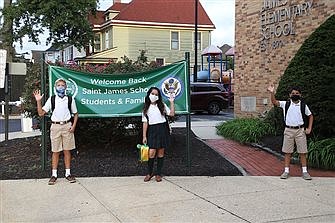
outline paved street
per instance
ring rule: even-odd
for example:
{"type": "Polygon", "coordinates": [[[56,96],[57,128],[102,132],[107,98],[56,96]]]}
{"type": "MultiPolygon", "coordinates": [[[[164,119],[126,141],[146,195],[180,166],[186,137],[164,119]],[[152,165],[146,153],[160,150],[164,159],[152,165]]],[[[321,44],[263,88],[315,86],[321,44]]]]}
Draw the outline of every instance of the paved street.
{"type": "MultiPolygon", "coordinates": [[[[14,119],[9,119],[9,132],[16,132],[21,131],[21,120],[16,118],[14,119]]],[[[0,132],[1,134],[5,132],[5,119],[1,117],[0,120],[0,132]]]]}

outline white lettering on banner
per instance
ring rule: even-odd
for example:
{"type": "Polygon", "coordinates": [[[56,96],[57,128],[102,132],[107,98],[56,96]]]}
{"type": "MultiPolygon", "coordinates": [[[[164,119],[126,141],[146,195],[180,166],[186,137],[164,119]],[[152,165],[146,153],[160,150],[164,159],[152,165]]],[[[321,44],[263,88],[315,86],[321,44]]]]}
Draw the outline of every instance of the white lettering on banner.
{"type": "Polygon", "coordinates": [[[128,90],[126,89],[105,89],[104,95],[105,94],[127,94],[128,92],[128,90]]]}
{"type": "Polygon", "coordinates": [[[86,105],[115,105],[116,103],[114,99],[104,99],[106,100],[102,99],[81,99],[81,104],[86,105]]]}
{"type": "Polygon", "coordinates": [[[145,101],[145,97],[140,98],[142,99],[137,99],[139,98],[135,99],[129,98],[125,98],[125,104],[143,104],[145,101]]]}
{"type": "Polygon", "coordinates": [[[111,80],[101,79],[103,80],[97,79],[91,79],[91,84],[98,85],[124,85],[128,83],[129,84],[135,84],[148,82],[147,81],[145,77],[140,77],[142,78],[130,78],[129,77],[128,82],[125,80],[111,80]]]}
{"type": "Polygon", "coordinates": [[[146,77],[142,77],[142,78],[135,79],[133,78],[129,78],[128,83],[131,84],[142,83],[147,82],[145,78],[146,77]]]}
{"type": "MultiPolygon", "coordinates": [[[[126,94],[128,93],[128,89],[106,89],[108,88],[101,90],[103,89],[98,89],[90,88],[92,89],[83,88],[82,90],[82,94],[96,94],[94,95],[99,94],[126,94]]],[[[133,93],[132,91],[131,93],[133,93]]]]}
{"type": "Polygon", "coordinates": [[[91,84],[98,85],[124,85],[126,84],[126,80],[110,80],[102,79],[104,80],[96,79],[91,79],[91,84]]]}
{"type": "Polygon", "coordinates": [[[91,89],[83,88],[82,91],[83,94],[101,94],[101,89],[91,89]]]}
{"type": "Polygon", "coordinates": [[[146,88],[139,87],[137,88],[130,88],[130,93],[145,93],[150,89],[146,88]]]}

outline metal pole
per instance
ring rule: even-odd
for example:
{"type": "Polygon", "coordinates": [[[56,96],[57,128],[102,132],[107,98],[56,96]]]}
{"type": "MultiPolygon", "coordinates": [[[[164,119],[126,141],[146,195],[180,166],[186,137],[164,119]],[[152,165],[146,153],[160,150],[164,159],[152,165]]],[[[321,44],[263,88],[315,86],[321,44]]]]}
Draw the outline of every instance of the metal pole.
{"type": "MultiPolygon", "coordinates": [[[[190,112],[188,112],[186,117],[186,125],[187,135],[186,139],[187,151],[187,165],[189,174],[191,174],[191,159],[190,140],[191,123],[191,119],[190,112]]],[[[190,110],[190,75],[189,71],[190,63],[190,53],[188,52],[185,53],[185,58],[187,65],[187,70],[186,68],[187,74],[187,84],[189,88],[185,90],[188,90],[188,111],[190,110]]]]}
{"type": "Polygon", "coordinates": [[[198,0],[195,0],[195,33],[194,38],[195,54],[195,59],[194,70],[193,81],[196,82],[197,82],[197,65],[198,51],[197,53],[198,49],[198,40],[197,42],[198,38],[198,0]]]}
{"type": "Polygon", "coordinates": [[[7,145],[8,140],[9,128],[9,96],[10,88],[9,71],[9,63],[6,63],[5,74],[5,144],[7,145]]]}
{"type": "MultiPolygon", "coordinates": [[[[47,156],[47,151],[46,147],[47,141],[47,120],[45,116],[43,116],[41,122],[41,129],[42,133],[41,138],[41,166],[42,170],[46,170],[47,156]]],[[[41,101],[42,105],[45,104],[46,98],[46,78],[45,61],[45,57],[44,53],[42,53],[41,70],[41,91],[44,96],[41,101]]]]}

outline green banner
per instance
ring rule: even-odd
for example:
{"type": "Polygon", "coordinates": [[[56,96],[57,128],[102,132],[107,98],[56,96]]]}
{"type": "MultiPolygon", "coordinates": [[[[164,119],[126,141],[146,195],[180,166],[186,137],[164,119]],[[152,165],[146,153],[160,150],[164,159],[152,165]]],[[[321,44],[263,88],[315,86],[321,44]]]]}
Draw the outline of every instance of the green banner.
{"type": "Polygon", "coordinates": [[[49,67],[49,88],[50,95],[55,94],[54,85],[55,81],[59,78],[65,79],[67,83],[67,90],[66,94],[73,96],[77,106],[80,117],[113,117],[140,116],[142,111],[145,96],[150,87],[155,86],[160,89],[165,103],[169,105],[168,97],[172,91],[175,95],[175,104],[176,114],[188,114],[190,110],[189,105],[189,94],[188,77],[186,61],[182,61],[143,73],[110,75],[111,74],[95,74],[71,70],[62,67],[52,66],[49,67]]]}

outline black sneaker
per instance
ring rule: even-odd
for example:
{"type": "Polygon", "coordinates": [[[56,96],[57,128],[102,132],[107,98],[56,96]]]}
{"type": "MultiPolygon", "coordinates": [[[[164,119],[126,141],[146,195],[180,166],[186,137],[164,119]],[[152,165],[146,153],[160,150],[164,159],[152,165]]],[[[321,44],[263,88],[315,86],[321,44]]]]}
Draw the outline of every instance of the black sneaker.
{"type": "Polygon", "coordinates": [[[72,175],[70,175],[65,178],[71,183],[75,183],[76,181],[75,177],[72,175]]]}
{"type": "Polygon", "coordinates": [[[54,185],[56,183],[57,177],[53,176],[52,176],[49,181],[48,184],[49,185],[54,185]]]}

